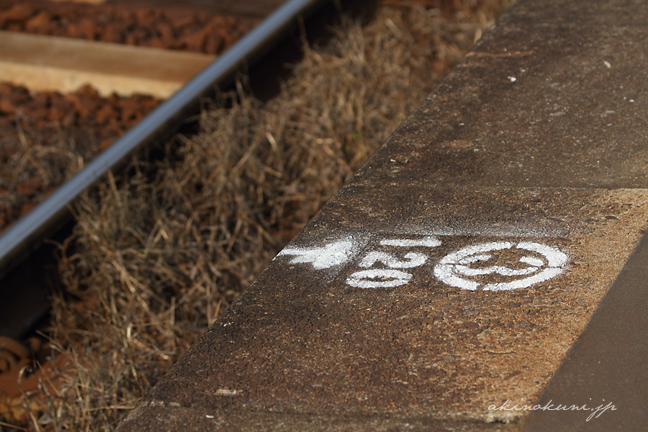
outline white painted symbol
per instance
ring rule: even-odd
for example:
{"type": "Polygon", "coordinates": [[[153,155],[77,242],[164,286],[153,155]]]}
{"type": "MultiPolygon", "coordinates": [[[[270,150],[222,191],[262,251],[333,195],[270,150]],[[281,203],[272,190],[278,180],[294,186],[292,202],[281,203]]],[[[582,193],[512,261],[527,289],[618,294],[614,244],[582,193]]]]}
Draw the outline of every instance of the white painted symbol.
{"type": "Polygon", "coordinates": [[[309,248],[287,248],[282,250],[277,256],[290,255],[295,256],[290,262],[291,264],[304,263],[311,263],[314,269],[320,270],[343,264],[352,257],[354,250],[354,242],[347,240],[341,240],[334,243],[321,247],[309,248]]]}
{"type": "Polygon", "coordinates": [[[407,284],[412,277],[412,275],[403,271],[386,269],[373,269],[371,270],[366,270],[353,273],[347,280],[347,284],[354,287],[367,289],[374,288],[388,288],[395,287],[407,284]]]}
{"type": "Polygon", "coordinates": [[[434,269],[434,273],[438,279],[449,285],[468,290],[476,290],[483,284],[483,291],[496,291],[526,288],[534,284],[545,281],[562,273],[567,262],[567,256],[557,248],[533,242],[521,242],[517,244],[510,242],[493,242],[479,245],[466,247],[443,258],[434,269]],[[520,257],[514,269],[508,266],[499,265],[483,266],[494,257],[492,252],[506,250],[514,251],[519,250],[537,253],[520,257]],[[482,284],[474,278],[488,275],[497,275],[503,282],[488,283],[482,284]],[[526,267],[521,267],[519,263],[526,264],[526,267]]]}
{"type": "Polygon", "coordinates": [[[403,261],[386,252],[371,252],[365,256],[359,265],[360,267],[367,268],[372,267],[376,262],[380,262],[391,268],[413,268],[422,265],[427,261],[427,257],[424,254],[411,252],[406,254],[405,257],[409,261],[403,261]]]}
{"type": "MultiPolygon", "coordinates": [[[[391,269],[375,269],[359,271],[352,274],[347,279],[347,284],[354,287],[369,289],[374,288],[391,288],[407,284],[412,279],[412,274],[392,269],[406,269],[418,267],[426,263],[428,258],[426,255],[416,252],[409,252],[404,256],[405,260],[401,260],[390,253],[377,251],[372,251],[367,254],[358,265],[362,268],[369,268],[373,266],[377,263],[381,263],[391,269]]],[[[442,244],[435,236],[428,236],[421,239],[384,239],[379,242],[380,246],[405,247],[436,247],[442,244]]]]}

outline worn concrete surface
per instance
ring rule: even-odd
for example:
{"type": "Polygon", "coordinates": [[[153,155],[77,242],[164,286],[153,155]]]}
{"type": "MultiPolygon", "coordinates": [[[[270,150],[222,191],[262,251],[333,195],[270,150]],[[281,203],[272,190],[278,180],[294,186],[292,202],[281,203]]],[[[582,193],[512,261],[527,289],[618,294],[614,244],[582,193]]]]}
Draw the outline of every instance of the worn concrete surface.
{"type": "Polygon", "coordinates": [[[545,390],[538,404],[544,407],[554,405],[552,410],[538,410],[533,412],[524,432],[539,432],[551,430],[570,432],[644,431],[648,422],[648,352],[648,276],[648,238],[644,237],[603,301],[586,328],[545,390]],[[559,404],[570,406],[575,405],[579,409],[556,410],[559,404]]]}
{"type": "Polygon", "coordinates": [[[535,404],[635,248],[648,225],[648,71],[648,3],[641,1],[520,0],[482,39],[476,48],[376,153],[354,179],[346,185],[152,391],[119,429],[123,431],[174,430],[520,430],[528,411],[494,409],[508,402],[535,404]]]}

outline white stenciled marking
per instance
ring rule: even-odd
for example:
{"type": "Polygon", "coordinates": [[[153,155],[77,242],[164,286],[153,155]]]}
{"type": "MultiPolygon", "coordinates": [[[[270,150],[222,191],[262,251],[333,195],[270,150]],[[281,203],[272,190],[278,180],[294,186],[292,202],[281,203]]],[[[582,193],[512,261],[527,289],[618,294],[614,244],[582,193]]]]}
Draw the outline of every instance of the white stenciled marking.
{"type": "Polygon", "coordinates": [[[391,268],[413,268],[422,265],[427,261],[427,257],[420,253],[411,252],[406,254],[404,257],[410,261],[403,261],[386,252],[371,252],[365,256],[359,265],[360,267],[367,268],[372,267],[376,262],[380,262],[391,268]]]}
{"type": "Polygon", "coordinates": [[[295,256],[290,262],[291,264],[304,263],[311,263],[314,269],[320,270],[343,264],[352,257],[354,249],[354,242],[347,240],[341,240],[322,247],[308,248],[287,248],[281,251],[277,256],[290,255],[295,256]]]}
{"type": "Polygon", "coordinates": [[[441,241],[437,238],[433,236],[428,236],[422,239],[385,239],[380,241],[380,245],[388,246],[407,247],[437,247],[441,245],[441,241]]]}
{"type": "Polygon", "coordinates": [[[373,269],[356,272],[350,275],[346,282],[348,285],[359,288],[371,289],[376,288],[391,288],[407,284],[413,276],[410,274],[399,270],[379,269],[373,269]]]}
{"type": "Polygon", "coordinates": [[[528,256],[527,256],[520,258],[520,260],[519,261],[533,266],[538,267],[542,266],[544,264],[542,260],[540,259],[528,256]]]}
{"type": "Polygon", "coordinates": [[[537,266],[532,266],[520,269],[513,269],[502,266],[494,266],[482,268],[474,268],[462,265],[456,265],[454,270],[458,273],[465,276],[479,276],[493,274],[498,274],[504,276],[521,276],[537,272],[538,268],[537,266]]]}
{"type": "Polygon", "coordinates": [[[564,266],[567,262],[567,255],[562,252],[556,248],[538,243],[530,242],[520,242],[517,247],[520,249],[523,249],[536,252],[540,254],[545,256],[548,261],[548,265],[551,267],[560,267],[564,266]]]}
{"type": "Polygon", "coordinates": [[[434,273],[437,278],[449,285],[468,290],[477,290],[482,284],[473,278],[488,275],[496,275],[501,276],[503,282],[484,284],[482,288],[485,291],[495,291],[525,288],[537,283],[545,281],[562,273],[567,262],[567,255],[555,247],[533,242],[521,242],[516,245],[511,242],[493,242],[479,245],[466,247],[443,258],[434,269],[434,273]],[[514,248],[536,253],[542,256],[544,260],[534,256],[528,255],[519,258],[518,263],[528,264],[528,267],[514,268],[498,265],[478,267],[471,266],[477,264],[486,264],[493,256],[490,252],[505,250],[510,250],[514,248]],[[528,276],[520,279],[509,279],[521,276],[528,276]]]}
{"type": "Polygon", "coordinates": [[[543,261],[537,258],[526,256],[519,259],[519,261],[530,265],[530,267],[518,269],[513,269],[501,266],[495,266],[480,268],[474,268],[469,266],[469,265],[480,261],[485,262],[492,258],[492,255],[488,254],[478,254],[461,259],[455,266],[455,270],[456,272],[465,276],[478,276],[492,274],[498,274],[504,276],[521,276],[537,272],[539,267],[543,265],[543,261]]]}
{"type": "Polygon", "coordinates": [[[244,391],[240,390],[221,388],[222,389],[218,389],[215,391],[215,395],[222,396],[235,396],[242,393],[244,391]]]}

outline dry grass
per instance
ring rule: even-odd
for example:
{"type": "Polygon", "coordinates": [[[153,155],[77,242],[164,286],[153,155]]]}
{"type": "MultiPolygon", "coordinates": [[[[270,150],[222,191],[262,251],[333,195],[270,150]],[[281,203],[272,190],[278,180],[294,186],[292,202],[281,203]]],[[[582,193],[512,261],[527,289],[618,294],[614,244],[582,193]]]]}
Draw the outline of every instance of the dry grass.
{"type": "Polygon", "coordinates": [[[53,122],[50,128],[44,132],[36,128],[28,118],[21,117],[16,120],[16,127],[0,127],[0,232],[39,203],[58,186],[71,177],[83,167],[84,162],[90,159],[96,151],[96,146],[92,147],[76,141],[68,131],[53,122]]]}
{"type": "Polygon", "coordinates": [[[60,268],[67,292],[54,300],[51,336],[59,348],[76,360],[77,374],[70,377],[41,414],[32,416],[27,426],[29,430],[111,430],[178,358],[258,274],[281,248],[408,115],[461,57],[503,8],[499,1],[457,0],[442,11],[424,6],[423,2],[411,6],[393,3],[380,9],[375,20],[364,27],[345,20],[330,43],[322,47],[309,47],[279,96],[263,105],[247,95],[241,85],[235,94],[226,94],[201,114],[199,134],[187,137],[181,136],[166,144],[164,159],[153,162],[133,162],[131,174],[119,180],[110,177],[97,191],[80,199],[76,207],[78,224],[72,237],[63,244],[60,268]]]}
{"type": "Polygon", "coordinates": [[[127,97],[111,96],[103,99],[92,87],[85,86],[73,93],[65,95],[54,92],[31,92],[23,87],[0,82],[0,233],[42,201],[52,192],[79,171],[103,149],[161,102],[145,95],[134,95],[127,97]]]}

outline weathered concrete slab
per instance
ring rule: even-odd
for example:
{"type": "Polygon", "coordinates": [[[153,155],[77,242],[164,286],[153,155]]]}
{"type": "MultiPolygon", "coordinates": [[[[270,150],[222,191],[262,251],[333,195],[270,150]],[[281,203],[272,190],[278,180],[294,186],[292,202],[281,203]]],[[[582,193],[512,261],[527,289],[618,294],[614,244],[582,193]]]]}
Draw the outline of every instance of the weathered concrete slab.
{"type": "Polygon", "coordinates": [[[647,185],[648,139],[648,100],[645,96],[648,76],[647,24],[642,27],[601,27],[575,24],[567,25],[534,24],[514,20],[525,8],[513,7],[513,17],[505,15],[466,59],[436,90],[366,166],[354,184],[388,184],[394,181],[394,175],[406,170],[407,178],[400,174],[397,179],[437,185],[463,185],[532,187],[643,187],[647,185]]]}
{"type": "Polygon", "coordinates": [[[635,1],[611,5],[606,1],[519,1],[463,62],[275,260],[246,292],[159,383],[119,430],[234,429],[301,430],[520,430],[527,411],[496,409],[507,402],[534,405],[627,261],[648,226],[648,116],[647,27],[648,3],[635,1]]]}
{"type": "Polygon", "coordinates": [[[648,326],[648,275],[648,241],[645,237],[627,264],[583,333],[565,360],[538,402],[542,406],[567,402],[581,408],[586,407],[590,410],[534,410],[525,431],[531,432],[553,430],[599,432],[643,430],[648,422],[648,391],[648,336],[646,330],[648,326]],[[584,423],[583,418],[590,419],[584,423]]]}

